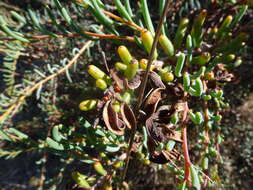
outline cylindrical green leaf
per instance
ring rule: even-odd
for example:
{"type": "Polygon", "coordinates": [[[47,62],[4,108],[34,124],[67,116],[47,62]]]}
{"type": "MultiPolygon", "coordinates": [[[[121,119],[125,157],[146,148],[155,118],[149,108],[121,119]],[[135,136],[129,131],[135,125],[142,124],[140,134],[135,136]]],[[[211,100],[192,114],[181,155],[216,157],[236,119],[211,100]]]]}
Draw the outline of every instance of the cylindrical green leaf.
{"type": "Polygon", "coordinates": [[[124,64],[129,64],[133,58],[132,57],[126,46],[119,46],[118,51],[118,53],[121,59],[124,64]]]}
{"type": "Polygon", "coordinates": [[[163,50],[167,56],[173,56],[174,54],[174,47],[172,43],[168,37],[167,39],[167,36],[162,34],[161,36],[160,34],[159,41],[159,42],[163,50]]]}
{"type": "Polygon", "coordinates": [[[184,53],[180,53],[179,57],[178,57],[175,70],[175,74],[177,77],[181,77],[183,75],[181,73],[184,65],[185,59],[185,54],[184,53]]]}
{"type": "Polygon", "coordinates": [[[137,60],[135,59],[133,59],[128,65],[126,70],[125,70],[124,74],[127,78],[129,80],[133,79],[137,72],[139,67],[139,64],[137,60]]]}
{"type": "Polygon", "coordinates": [[[97,79],[96,82],[96,87],[101,88],[99,89],[103,90],[107,89],[107,82],[106,84],[105,80],[101,79],[97,79]]]}
{"type": "Polygon", "coordinates": [[[103,79],[104,78],[106,74],[104,72],[94,65],[89,65],[88,68],[88,73],[95,79],[103,79]]]}

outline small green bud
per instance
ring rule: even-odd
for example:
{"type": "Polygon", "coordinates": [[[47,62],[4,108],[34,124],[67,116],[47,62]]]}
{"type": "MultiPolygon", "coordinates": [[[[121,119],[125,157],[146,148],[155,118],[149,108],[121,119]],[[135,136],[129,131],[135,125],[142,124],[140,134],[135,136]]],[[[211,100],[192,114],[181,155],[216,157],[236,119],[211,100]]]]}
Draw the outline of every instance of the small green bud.
{"type": "Polygon", "coordinates": [[[107,75],[97,67],[94,65],[89,65],[88,68],[88,73],[95,79],[102,79],[107,75]]]}
{"type": "Polygon", "coordinates": [[[174,76],[173,73],[169,72],[165,72],[164,74],[163,72],[161,77],[163,81],[167,83],[168,82],[172,82],[174,80],[174,76]]]}
{"type": "Polygon", "coordinates": [[[125,71],[127,69],[127,65],[123,63],[119,62],[116,62],[115,64],[115,68],[120,71],[125,71]]]}
{"type": "Polygon", "coordinates": [[[98,100],[94,99],[89,99],[91,100],[86,100],[81,102],[79,105],[79,109],[83,111],[88,111],[96,108],[96,107],[98,100]]]}
{"type": "MultiPolygon", "coordinates": [[[[153,42],[154,40],[152,35],[151,32],[150,32],[146,30],[141,32],[141,36],[142,42],[144,46],[146,51],[149,53],[150,53],[152,48],[153,42]]],[[[154,55],[153,59],[156,59],[158,55],[157,52],[157,51],[156,49],[154,55]]]]}
{"type": "MultiPolygon", "coordinates": [[[[145,71],[147,68],[148,60],[146,59],[142,59],[139,61],[139,65],[141,69],[145,71]]],[[[150,70],[153,71],[155,68],[155,66],[151,64],[150,70]]]]}
{"type": "Polygon", "coordinates": [[[118,53],[121,59],[124,64],[129,64],[133,58],[132,57],[127,48],[128,47],[126,47],[122,45],[123,46],[119,46],[118,51],[118,53]]]}
{"type": "Polygon", "coordinates": [[[106,84],[105,80],[101,79],[97,79],[96,82],[96,86],[102,90],[108,89],[107,88],[107,82],[106,84]]]}

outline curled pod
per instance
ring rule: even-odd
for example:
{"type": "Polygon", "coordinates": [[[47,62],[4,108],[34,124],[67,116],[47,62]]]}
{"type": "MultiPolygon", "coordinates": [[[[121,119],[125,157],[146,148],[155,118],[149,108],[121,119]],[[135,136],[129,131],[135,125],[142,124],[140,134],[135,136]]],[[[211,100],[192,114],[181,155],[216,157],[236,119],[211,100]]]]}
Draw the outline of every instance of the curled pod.
{"type": "Polygon", "coordinates": [[[108,130],[117,135],[122,135],[124,134],[125,126],[122,120],[119,119],[118,116],[117,112],[113,109],[112,105],[112,101],[110,100],[109,102],[108,100],[103,109],[103,114],[102,112],[103,119],[108,130]]]}
{"type": "Polygon", "coordinates": [[[104,72],[94,65],[89,65],[88,68],[88,70],[87,70],[90,75],[95,79],[103,79],[106,75],[104,72]]]}
{"type": "MultiPolygon", "coordinates": [[[[149,30],[145,30],[141,32],[141,39],[146,51],[149,53],[150,53],[152,48],[153,42],[154,40],[152,35],[151,32],[147,31],[149,30]]],[[[153,59],[156,59],[158,55],[157,52],[157,51],[156,49],[153,57],[153,59]]]]}
{"type": "Polygon", "coordinates": [[[160,35],[159,40],[159,42],[163,50],[167,56],[173,56],[174,54],[174,47],[172,43],[169,38],[165,35],[161,34],[163,35],[160,35]]]}
{"type": "Polygon", "coordinates": [[[137,122],[134,114],[132,110],[128,105],[128,104],[125,103],[121,105],[121,110],[122,118],[124,122],[128,128],[129,129],[135,129],[137,126],[137,122]]]}
{"type": "Polygon", "coordinates": [[[184,53],[180,53],[179,57],[178,57],[175,70],[175,74],[177,77],[181,77],[183,75],[181,73],[184,65],[185,59],[185,54],[184,53]]]}
{"type": "Polygon", "coordinates": [[[126,46],[122,46],[124,45],[118,47],[118,53],[123,63],[127,65],[130,63],[133,58],[132,57],[126,46]]]}
{"type": "Polygon", "coordinates": [[[132,59],[131,61],[127,66],[127,68],[124,72],[125,77],[129,80],[133,79],[135,76],[137,72],[139,67],[139,63],[136,59],[132,59]]]}

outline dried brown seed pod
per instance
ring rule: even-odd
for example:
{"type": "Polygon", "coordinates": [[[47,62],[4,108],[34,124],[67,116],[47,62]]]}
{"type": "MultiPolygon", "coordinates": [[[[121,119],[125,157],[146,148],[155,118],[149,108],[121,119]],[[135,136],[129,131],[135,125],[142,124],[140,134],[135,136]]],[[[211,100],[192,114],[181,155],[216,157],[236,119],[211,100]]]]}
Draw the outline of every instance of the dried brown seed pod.
{"type": "Polygon", "coordinates": [[[105,104],[103,111],[103,119],[105,123],[105,124],[109,131],[113,132],[115,134],[120,135],[124,135],[125,125],[123,121],[118,118],[118,116],[117,112],[113,109],[112,104],[112,99],[105,104]]]}

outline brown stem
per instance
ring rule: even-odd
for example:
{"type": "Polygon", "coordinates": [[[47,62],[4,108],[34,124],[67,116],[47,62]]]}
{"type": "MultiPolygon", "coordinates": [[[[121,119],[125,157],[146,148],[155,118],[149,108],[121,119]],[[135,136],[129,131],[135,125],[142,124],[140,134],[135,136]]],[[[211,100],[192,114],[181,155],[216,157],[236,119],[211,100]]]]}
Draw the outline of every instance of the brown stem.
{"type": "Polygon", "coordinates": [[[108,16],[115,19],[116,20],[120,22],[130,26],[134,28],[139,31],[143,31],[143,28],[139,26],[133,22],[132,21],[128,21],[116,15],[115,15],[112,13],[108,11],[104,11],[106,10],[102,11],[108,16]]]}
{"type": "MultiPolygon", "coordinates": [[[[149,56],[149,58],[145,74],[144,79],[141,84],[140,91],[138,99],[138,102],[135,111],[136,115],[138,115],[138,111],[140,110],[143,100],[145,90],[148,78],[148,74],[150,70],[154,55],[154,54],[158,41],[161,31],[162,26],[165,18],[166,17],[169,6],[169,4],[170,0],[167,0],[162,14],[160,18],[158,26],[156,31],[154,40],[152,46],[149,56]]],[[[135,129],[132,129],[128,147],[127,152],[127,156],[124,169],[123,170],[121,178],[121,183],[124,179],[125,178],[129,163],[131,150],[133,145],[134,139],[137,129],[138,128],[133,128],[135,129]]]]}
{"type": "Polygon", "coordinates": [[[189,103],[185,102],[185,108],[183,113],[182,122],[182,135],[183,140],[182,147],[184,156],[185,166],[185,176],[184,180],[186,181],[189,186],[191,182],[190,181],[190,170],[191,162],[189,154],[188,144],[187,139],[187,125],[186,127],[187,119],[187,115],[189,110],[188,108],[188,104],[189,103]]]}
{"type": "MultiPolygon", "coordinates": [[[[96,37],[100,39],[112,39],[121,40],[125,40],[133,42],[134,40],[134,38],[130,36],[118,36],[110,34],[100,34],[84,31],[83,33],[87,35],[92,37],[96,37]]],[[[36,35],[34,36],[27,36],[27,38],[35,40],[41,40],[46,39],[53,38],[52,36],[48,35],[36,35]]],[[[78,37],[81,35],[77,33],[70,33],[68,34],[57,34],[57,38],[74,37],[78,37]]],[[[0,38],[1,41],[8,41],[15,40],[14,38],[0,38]]]]}

